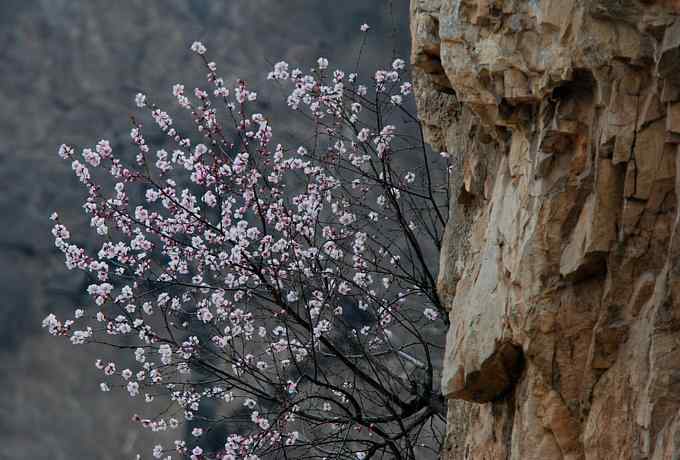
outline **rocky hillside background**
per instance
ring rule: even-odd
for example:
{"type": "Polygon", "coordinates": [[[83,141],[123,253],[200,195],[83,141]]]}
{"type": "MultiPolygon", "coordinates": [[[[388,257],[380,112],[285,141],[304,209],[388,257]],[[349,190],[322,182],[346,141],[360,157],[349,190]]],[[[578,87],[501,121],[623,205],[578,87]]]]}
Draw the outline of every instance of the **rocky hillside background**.
{"type": "MultiPolygon", "coordinates": [[[[108,137],[116,149],[128,146],[128,113],[133,109],[132,96],[143,89],[162,104],[169,100],[171,84],[200,82],[203,72],[187,48],[194,39],[204,41],[228,80],[242,76],[258,87],[261,101],[270,98],[264,78],[272,63],[282,59],[309,67],[322,55],[344,66],[353,67],[359,46],[359,26],[365,22],[373,26],[363,61],[372,67],[391,62],[393,55],[408,56],[408,2],[404,0],[384,1],[346,0],[342,2],[287,0],[210,1],[206,0],[87,0],[3,0],[0,4],[0,225],[0,414],[0,459],[126,459],[158,438],[146,438],[128,421],[135,410],[124,395],[99,393],[92,351],[80,349],[50,338],[40,330],[40,321],[49,312],[71,312],[86,281],[64,267],[53,246],[48,215],[57,208],[66,222],[80,223],[78,234],[86,243],[89,232],[78,211],[82,191],[68,166],[56,158],[56,147],[63,142],[86,146],[108,137]]],[[[279,124],[278,130],[294,130],[296,126],[279,124]]]]}
{"type": "Polygon", "coordinates": [[[429,141],[436,147],[456,154],[454,200],[441,262],[439,290],[447,296],[451,317],[442,385],[449,400],[447,459],[568,459],[676,459],[680,454],[680,173],[680,1],[672,0],[412,0],[411,22],[419,113],[428,126],[429,141]]]}

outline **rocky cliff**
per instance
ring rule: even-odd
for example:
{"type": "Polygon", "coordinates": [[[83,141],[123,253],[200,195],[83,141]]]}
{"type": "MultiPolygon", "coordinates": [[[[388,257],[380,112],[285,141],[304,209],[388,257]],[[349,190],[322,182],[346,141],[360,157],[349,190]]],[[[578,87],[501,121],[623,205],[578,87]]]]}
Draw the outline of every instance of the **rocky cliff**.
{"type": "Polygon", "coordinates": [[[454,154],[452,210],[441,261],[440,290],[447,299],[452,325],[448,335],[442,387],[450,402],[446,459],[673,459],[680,457],[680,222],[678,217],[680,121],[680,0],[411,0],[412,55],[419,108],[431,145],[454,154]]]}

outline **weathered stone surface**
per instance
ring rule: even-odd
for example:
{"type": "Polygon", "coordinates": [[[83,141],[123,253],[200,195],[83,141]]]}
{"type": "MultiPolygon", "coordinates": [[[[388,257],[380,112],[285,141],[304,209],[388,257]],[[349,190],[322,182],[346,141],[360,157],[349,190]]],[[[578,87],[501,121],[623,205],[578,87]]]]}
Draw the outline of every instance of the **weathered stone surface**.
{"type": "Polygon", "coordinates": [[[445,459],[668,459],[680,457],[680,217],[678,211],[680,155],[680,3],[676,0],[412,0],[413,59],[419,111],[428,126],[428,137],[436,147],[458,153],[451,215],[440,266],[439,289],[446,294],[451,319],[441,389],[449,399],[449,434],[445,459]],[[430,103],[447,99],[451,105],[430,103]]]}

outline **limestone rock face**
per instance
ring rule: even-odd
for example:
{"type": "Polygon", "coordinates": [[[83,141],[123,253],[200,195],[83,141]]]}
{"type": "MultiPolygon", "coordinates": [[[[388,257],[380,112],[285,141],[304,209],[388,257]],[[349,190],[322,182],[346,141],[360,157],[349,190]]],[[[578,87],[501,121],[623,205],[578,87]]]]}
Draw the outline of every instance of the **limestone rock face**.
{"type": "Polygon", "coordinates": [[[680,191],[680,0],[411,0],[412,55],[417,100],[430,144],[453,155],[453,200],[440,267],[439,288],[450,309],[451,328],[448,334],[442,388],[450,403],[446,459],[674,459],[680,457],[680,223],[677,204],[680,191]]]}

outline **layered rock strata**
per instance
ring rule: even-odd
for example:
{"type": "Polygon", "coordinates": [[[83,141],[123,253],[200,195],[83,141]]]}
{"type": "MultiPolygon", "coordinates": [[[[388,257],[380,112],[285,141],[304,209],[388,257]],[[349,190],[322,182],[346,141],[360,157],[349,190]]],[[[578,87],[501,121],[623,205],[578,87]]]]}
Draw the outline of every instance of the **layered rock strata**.
{"type": "Polygon", "coordinates": [[[411,0],[412,56],[419,111],[432,147],[453,154],[452,183],[454,199],[442,253],[439,287],[450,309],[451,326],[448,336],[442,388],[450,403],[446,459],[674,459],[680,457],[680,223],[678,218],[680,121],[680,0],[411,0]]]}

